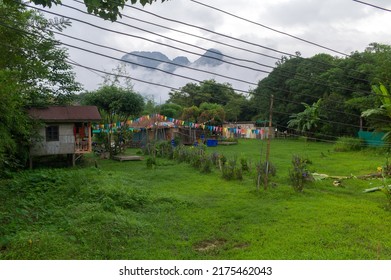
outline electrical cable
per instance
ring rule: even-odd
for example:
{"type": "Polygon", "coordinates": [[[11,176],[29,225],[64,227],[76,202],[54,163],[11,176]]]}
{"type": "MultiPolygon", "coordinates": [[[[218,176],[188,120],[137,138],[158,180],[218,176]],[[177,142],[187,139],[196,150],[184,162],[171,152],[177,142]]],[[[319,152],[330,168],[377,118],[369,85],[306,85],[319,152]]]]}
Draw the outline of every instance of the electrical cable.
{"type": "MultiPolygon", "coordinates": [[[[128,78],[130,77],[128,76],[119,74],[115,74],[105,71],[101,70],[91,67],[83,65],[79,63],[75,63],[70,61],[68,61],[69,64],[83,68],[85,68],[85,69],[97,72],[107,75],[116,76],[124,78],[128,78]]],[[[179,90],[181,89],[165,85],[147,81],[144,80],[131,77],[130,78],[133,80],[143,83],[161,87],[170,89],[171,90],[179,90]]]]}
{"type": "MultiPolygon", "coordinates": [[[[72,47],[76,47],[74,46],[72,46],[68,44],[68,46],[72,47]]],[[[185,77],[183,78],[187,78],[189,77],[185,77]]],[[[196,80],[199,82],[201,81],[196,80]]],[[[97,54],[96,51],[95,54],[97,54]]],[[[109,57],[112,58],[114,57],[109,57]]],[[[245,91],[240,91],[243,92],[245,91]]],[[[84,48],[84,50],[85,50],[85,49],[84,48]]],[[[170,72],[170,74],[171,74],[171,73],[170,72]]],[[[247,93],[247,92],[246,91],[246,93],[247,93]]]]}
{"type": "MultiPolygon", "coordinates": [[[[253,63],[267,68],[276,69],[276,67],[260,63],[250,60],[245,60],[235,57],[224,55],[227,57],[235,60],[253,63]]],[[[182,41],[178,40],[152,32],[149,31],[144,29],[140,29],[146,32],[166,39],[173,40],[176,42],[185,43],[182,41]]],[[[87,13],[74,7],[67,5],[62,5],[64,6],[71,9],[81,12],[85,14],[89,14],[87,13]]],[[[300,79],[294,78],[303,82],[309,82],[304,75],[300,74],[295,74],[304,78],[304,80],[300,79]]],[[[353,79],[356,80],[363,81],[369,83],[369,81],[349,76],[348,77],[353,79]]],[[[355,91],[353,90],[348,88],[340,87],[333,87],[335,88],[350,91],[355,91]]],[[[129,27],[136,28],[132,26],[125,23],[120,22],[116,22],[118,23],[129,27]]],[[[317,82],[310,82],[318,85],[325,86],[325,84],[317,82]]],[[[137,10],[141,10],[139,8],[131,7],[133,6],[125,5],[132,8],[133,8],[137,10]]],[[[287,73],[292,74],[290,71],[283,70],[283,72],[287,73]]],[[[334,65],[325,63],[328,66],[337,67],[334,65]]],[[[146,22],[153,25],[157,25],[156,24],[145,21],[141,22],[146,22]]],[[[266,71],[261,71],[264,73],[270,73],[272,72],[266,71]]],[[[77,0],[73,0],[74,2],[81,3],[81,2],[77,0]]],[[[201,47],[202,50],[207,51],[209,50],[201,47]]],[[[200,48],[200,47],[190,44],[191,46],[200,48]]],[[[129,17],[123,14],[122,16],[125,17],[129,17]]],[[[367,94],[371,94],[371,92],[366,92],[367,94]]],[[[137,20],[137,19],[130,17],[131,18],[135,20],[137,20]]],[[[249,43],[248,41],[240,40],[249,43]]],[[[209,30],[204,28],[203,28],[203,30],[209,30]]],[[[188,51],[186,50],[182,50],[186,52],[188,51]]],[[[284,76],[290,78],[290,76],[284,76]]],[[[232,39],[233,37],[228,36],[232,39]]],[[[287,53],[291,56],[292,54],[287,53]]],[[[223,60],[223,62],[227,62],[225,61],[223,60]]],[[[162,27],[161,25],[158,26],[162,27]]],[[[321,63],[322,64],[324,65],[324,63],[321,63]]],[[[358,73],[362,74],[361,72],[358,73]]],[[[97,17],[99,16],[94,16],[97,17]]],[[[220,34],[223,35],[225,34],[220,34]]],[[[253,70],[255,69],[250,69],[253,70]]]]}
{"type": "MultiPolygon", "coordinates": [[[[177,49],[177,48],[167,44],[161,43],[151,40],[146,39],[138,36],[131,35],[127,33],[120,32],[105,28],[101,27],[95,25],[75,18],[66,16],[67,18],[83,23],[87,24],[94,27],[119,34],[143,39],[144,40],[150,41],[154,43],[166,46],[177,49]]],[[[270,74],[271,72],[263,70],[257,69],[251,67],[245,66],[220,59],[210,56],[204,55],[204,57],[208,57],[217,60],[233,65],[260,72],[270,74]]],[[[307,79],[300,79],[296,77],[292,79],[298,80],[302,82],[310,83],[322,86],[329,86],[322,83],[311,81],[307,79]]],[[[64,16],[57,13],[51,12],[38,8],[33,7],[28,5],[24,5],[26,6],[41,11],[58,16],[64,16]]],[[[340,89],[342,90],[355,92],[357,90],[343,87],[333,87],[336,89],[340,89]]],[[[118,23],[127,25],[127,26],[132,27],[138,29],[138,28],[132,26],[124,23],[118,22],[118,23]]],[[[237,58],[225,55],[227,57],[238,60],[242,60],[237,58]]],[[[185,52],[193,53],[183,49],[179,49],[185,52]]],[[[247,62],[251,62],[256,63],[256,62],[245,60],[247,62]]],[[[162,36],[155,33],[151,33],[155,35],[162,36]]],[[[367,94],[371,94],[371,92],[364,92],[367,94]]],[[[79,11],[83,13],[89,14],[80,10],[79,11]]],[[[144,29],[140,29],[142,30],[150,33],[144,29]]],[[[202,48],[200,48],[207,51],[209,50],[202,48]]],[[[284,77],[291,78],[290,76],[286,76],[284,77]]],[[[163,36],[165,39],[169,37],[163,36]]],[[[199,56],[200,54],[195,53],[199,56]]],[[[148,58],[152,60],[154,59],[148,58]]],[[[74,8],[77,10],[79,9],[74,8]]],[[[196,46],[199,48],[201,47],[196,46]]],[[[177,41],[179,40],[174,40],[177,41]]],[[[261,65],[264,66],[266,65],[261,65]]]]}
{"type": "Polygon", "coordinates": [[[391,9],[387,9],[376,5],[361,1],[356,0],[352,0],[352,1],[362,4],[373,7],[379,9],[380,9],[384,11],[391,12],[391,9]]]}
{"type": "MultiPolygon", "coordinates": [[[[129,16],[123,13],[120,15],[124,18],[127,18],[136,21],[148,24],[159,27],[165,29],[173,31],[190,36],[200,39],[219,44],[239,50],[248,52],[250,53],[259,55],[276,60],[280,60],[282,58],[273,56],[247,49],[242,47],[236,46],[216,40],[205,37],[188,32],[173,28],[159,24],[144,20],[134,17],[129,16]]],[[[196,28],[196,26],[194,25],[187,24],[183,22],[159,16],[155,14],[126,4],[125,6],[133,8],[139,11],[159,17],[166,20],[171,21],[196,28]]],[[[73,0],[74,2],[79,3],[84,3],[78,0],[73,0]]],[[[204,30],[212,33],[213,31],[206,29],[204,30]]],[[[63,3],[62,6],[66,6],[63,3]]],[[[200,28],[202,27],[197,27],[200,28]]],[[[232,38],[235,39],[237,38],[232,38]]]]}
{"type": "Polygon", "coordinates": [[[296,36],[288,33],[286,32],[280,31],[271,27],[259,23],[236,15],[218,8],[194,0],[190,0],[190,1],[206,7],[217,11],[228,15],[245,21],[267,29],[272,31],[298,40],[318,47],[344,56],[349,57],[350,55],[319,44],[296,36]]]}
{"type": "MultiPolygon", "coordinates": [[[[78,47],[68,44],[63,43],[59,43],[70,47],[71,47],[75,48],[92,53],[113,59],[117,60],[122,61],[122,60],[109,56],[95,52],[78,47]]],[[[247,93],[247,91],[243,91],[235,89],[234,90],[242,92],[247,93]]],[[[183,78],[189,78],[186,76],[180,76],[183,78]]],[[[196,81],[200,83],[202,82],[198,80],[194,80],[196,81]]],[[[164,71],[169,74],[173,74],[172,73],[164,71]]],[[[22,31],[24,30],[19,30],[22,31]]],[[[136,80],[138,79],[133,79],[136,80]]],[[[167,87],[170,88],[172,87],[167,87]]],[[[342,113],[344,112],[339,112],[342,113]]],[[[26,32],[25,30],[24,32],[26,32]]]]}
{"type": "MultiPolygon", "coordinates": [[[[156,17],[164,20],[191,27],[205,31],[210,33],[237,41],[245,43],[269,50],[275,52],[285,55],[289,57],[294,57],[304,59],[299,55],[281,51],[273,48],[268,47],[254,43],[241,39],[210,30],[206,28],[199,26],[183,22],[183,21],[176,20],[161,16],[151,12],[126,4],[125,6],[130,8],[156,17]]],[[[337,65],[325,62],[319,61],[311,61],[312,63],[337,68],[344,70],[344,68],[337,65]]],[[[369,81],[344,74],[345,77],[369,83],[369,81]]],[[[271,57],[280,61],[282,57],[271,57]]],[[[354,70],[353,72],[362,74],[360,71],[354,70]]],[[[79,3],[81,2],[77,0],[72,0],[79,3]]],[[[123,14],[122,17],[128,17],[123,14]]],[[[261,56],[265,54],[259,53],[261,56]]],[[[153,23],[148,22],[152,25],[153,23]]],[[[208,41],[209,39],[204,38],[208,41]]],[[[196,34],[192,36],[197,36],[196,34]]],[[[182,32],[177,30],[175,31],[182,32]]],[[[192,34],[187,34],[190,35],[192,34]]]]}
{"type": "MultiPolygon", "coordinates": [[[[171,62],[158,59],[154,58],[151,58],[151,60],[184,68],[196,71],[213,75],[231,80],[232,80],[244,83],[251,85],[256,85],[258,84],[248,81],[247,81],[233,77],[228,76],[209,71],[196,68],[171,62]]],[[[82,42],[96,46],[116,51],[125,54],[123,53],[128,54],[126,51],[120,50],[119,49],[91,42],[91,41],[86,40],[74,37],[74,36],[67,35],[60,32],[52,31],[55,34],[76,40],[82,42]]],[[[145,58],[149,59],[148,57],[140,55],[128,53],[130,54],[129,55],[140,58],[145,58]]],[[[134,64],[139,66],[142,64],[136,64],[127,60],[123,61],[130,64],[134,64]]],[[[153,69],[158,70],[158,68],[152,67],[153,69]]]]}

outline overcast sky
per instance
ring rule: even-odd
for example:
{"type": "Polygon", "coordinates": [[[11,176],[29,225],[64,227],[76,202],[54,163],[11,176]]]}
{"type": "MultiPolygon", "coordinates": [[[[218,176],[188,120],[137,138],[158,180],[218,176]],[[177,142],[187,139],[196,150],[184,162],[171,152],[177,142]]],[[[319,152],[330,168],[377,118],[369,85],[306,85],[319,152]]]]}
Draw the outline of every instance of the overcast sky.
{"type": "MultiPolygon", "coordinates": [[[[93,46],[87,43],[57,35],[55,37],[65,43],[116,58],[121,58],[126,52],[139,51],[160,51],[172,59],[178,56],[185,56],[193,62],[209,48],[216,48],[229,57],[225,60],[236,64],[225,64],[213,69],[202,69],[226,76],[226,78],[187,69],[178,69],[175,73],[195,80],[144,70],[128,70],[131,77],[176,88],[182,87],[189,82],[213,78],[220,82],[228,82],[237,90],[247,91],[255,86],[275,65],[276,60],[265,56],[282,57],[282,52],[293,54],[298,50],[304,58],[323,52],[338,56],[356,51],[362,51],[372,42],[391,44],[391,33],[390,29],[391,13],[349,0],[246,0],[196,0],[279,31],[295,36],[339,52],[337,53],[242,20],[188,0],[170,0],[163,3],[158,2],[144,7],[137,5],[142,11],[126,7],[122,12],[124,17],[113,23],[63,6],[52,7],[49,11],[88,22],[113,31],[104,30],[72,19],[72,25],[62,33],[119,50],[123,52],[93,46]],[[128,18],[131,17],[167,27],[176,29],[216,41],[212,42],[128,18]],[[165,20],[146,12],[151,13],[174,20],[202,27],[204,30],[165,20]],[[241,42],[216,34],[216,32],[242,40],[241,42]],[[220,44],[219,42],[236,46],[242,49],[237,49],[220,44]],[[259,63],[271,66],[265,68],[259,63]],[[257,63],[243,62],[249,60],[257,63]]],[[[69,47],[70,59],[85,66],[109,72],[120,63],[117,60],[69,47]]],[[[87,91],[97,89],[102,82],[102,75],[75,66],[78,81],[82,83],[87,91]]],[[[169,89],[144,83],[133,81],[134,89],[145,95],[153,95],[156,102],[166,101],[169,89]]],[[[365,2],[391,9],[391,2],[382,0],[369,0],[365,2]]],[[[64,4],[86,11],[84,6],[72,0],[62,0],[64,4]]],[[[50,18],[56,15],[45,14],[50,18]]]]}

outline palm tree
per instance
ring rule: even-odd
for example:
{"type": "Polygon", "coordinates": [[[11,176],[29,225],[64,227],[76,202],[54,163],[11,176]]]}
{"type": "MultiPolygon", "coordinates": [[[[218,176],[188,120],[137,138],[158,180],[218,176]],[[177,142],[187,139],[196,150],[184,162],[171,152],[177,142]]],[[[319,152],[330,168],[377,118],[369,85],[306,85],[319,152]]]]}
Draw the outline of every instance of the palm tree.
{"type": "Polygon", "coordinates": [[[305,107],[304,111],[301,112],[296,114],[293,114],[289,117],[292,119],[288,121],[288,127],[290,128],[294,128],[308,135],[310,133],[317,127],[317,124],[320,119],[319,113],[320,109],[321,100],[320,98],[317,102],[313,103],[312,107],[306,103],[302,103],[305,107]]]}

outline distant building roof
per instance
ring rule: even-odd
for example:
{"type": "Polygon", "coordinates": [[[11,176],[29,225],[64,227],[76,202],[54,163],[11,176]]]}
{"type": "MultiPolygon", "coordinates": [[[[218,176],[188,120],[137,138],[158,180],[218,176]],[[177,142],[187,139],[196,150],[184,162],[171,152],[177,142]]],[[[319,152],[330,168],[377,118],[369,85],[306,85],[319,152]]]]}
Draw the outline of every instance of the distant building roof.
{"type": "Polygon", "coordinates": [[[101,117],[99,112],[96,106],[49,106],[44,108],[32,108],[28,110],[29,115],[34,119],[42,120],[48,122],[71,122],[94,121],[100,121],[101,117]]]}

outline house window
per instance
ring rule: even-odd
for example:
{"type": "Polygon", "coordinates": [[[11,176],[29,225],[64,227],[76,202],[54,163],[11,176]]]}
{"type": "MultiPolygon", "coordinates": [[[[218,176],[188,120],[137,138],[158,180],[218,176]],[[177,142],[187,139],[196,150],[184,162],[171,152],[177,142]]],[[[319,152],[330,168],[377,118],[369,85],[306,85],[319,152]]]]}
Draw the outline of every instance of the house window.
{"type": "Polygon", "coordinates": [[[46,129],[46,141],[59,141],[59,127],[58,125],[54,125],[52,126],[47,126],[46,129]]]}

